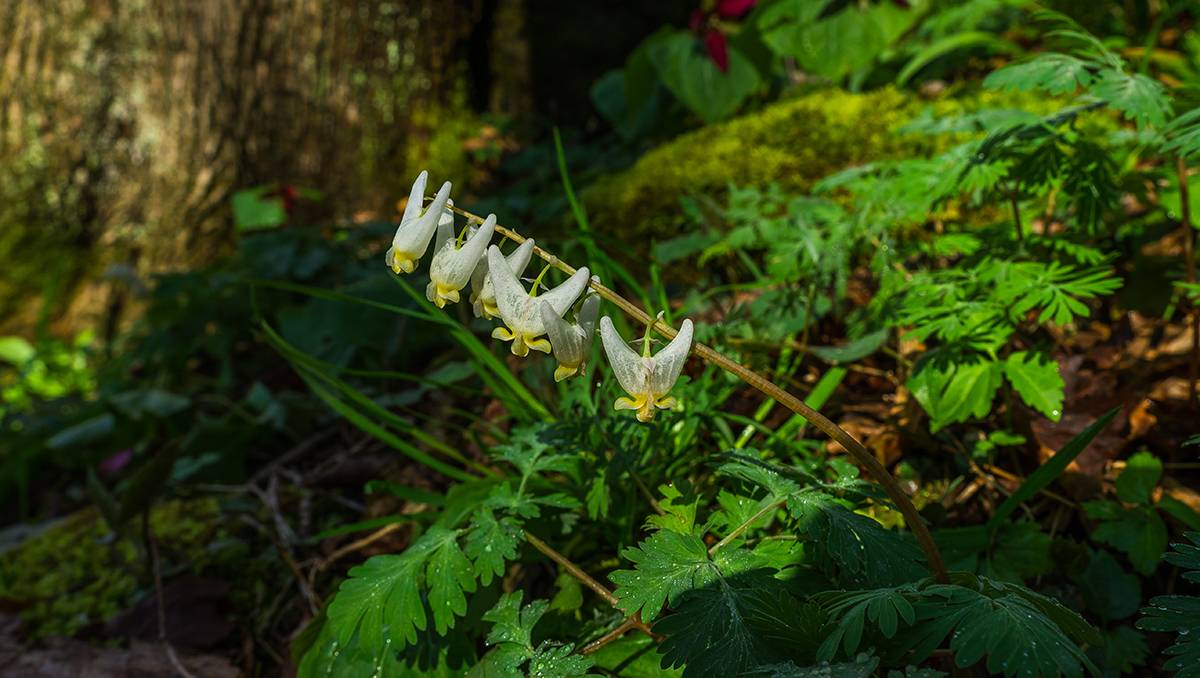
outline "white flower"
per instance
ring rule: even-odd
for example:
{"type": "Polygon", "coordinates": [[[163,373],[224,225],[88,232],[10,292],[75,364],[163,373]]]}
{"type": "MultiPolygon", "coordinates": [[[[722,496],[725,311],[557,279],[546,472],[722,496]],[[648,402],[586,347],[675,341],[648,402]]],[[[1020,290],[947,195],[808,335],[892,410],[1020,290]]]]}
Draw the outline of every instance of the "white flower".
{"type": "Polygon", "coordinates": [[[551,342],[541,336],[546,332],[538,306],[542,303],[548,304],[555,315],[561,317],[587,285],[590,275],[586,267],[580,269],[566,281],[557,287],[539,295],[537,281],[528,294],[498,248],[493,245],[488,251],[488,275],[492,282],[499,314],[506,327],[496,327],[491,336],[504,341],[512,341],[511,352],[519,356],[526,356],[531,348],[546,353],[551,352],[551,342]]]}
{"type": "Polygon", "coordinates": [[[438,226],[438,238],[439,246],[430,265],[430,282],[427,287],[427,298],[441,308],[448,302],[455,303],[460,300],[459,292],[469,281],[473,272],[479,263],[493,236],[497,217],[493,214],[487,217],[483,224],[472,232],[465,243],[461,245],[453,236],[452,223],[438,226]]]}
{"type": "Polygon", "coordinates": [[[582,303],[574,325],[559,316],[549,304],[544,301],[538,306],[543,325],[550,340],[554,356],[559,363],[554,374],[555,380],[560,381],[582,371],[591,349],[600,302],[599,296],[593,292],[589,292],[582,303]]]}
{"type": "Polygon", "coordinates": [[[412,273],[420,259],[425,253],[439,223],[444,215],[444,208],[449,198],[451,183],[445,181],[427,210],[423,208],[424,194],[429,174],[423,170],[414,183],[400,223],[385,257],[387,266],[397,273],[412,273]]]}
{"type": "Polygon", "coordinates": [[[619,397],[614,404],[616,410],[636,410],[638,420],[645,422],[653,419],[656,408],[667,409],[675,405],[675,399],[666,396],[677,380],[690,352],[693,334],[693,323],[689,320],[684,320],[679,331],[669,344],[656,355],[651,358],[649,347],[649,335],[645,340],[643,353],[640,357],[618,334],[608,316],[600,320],[600,332],[604,348],[618,382],[631,397],[619,397]]]}
{"type": "MultiPolygon", "coordinates": [[[[489,268],[486,255],[480,261],[472,275],[471,282],[472,287],[471,300],[475,317],[490,319],[499,315],[494,289],[488,274],[489,268]]],[[[533,253],[534,239],[526,239],[512,252],[506,256],[506,260],[515,276],[521,276],[527,267],[533,253]]]]}

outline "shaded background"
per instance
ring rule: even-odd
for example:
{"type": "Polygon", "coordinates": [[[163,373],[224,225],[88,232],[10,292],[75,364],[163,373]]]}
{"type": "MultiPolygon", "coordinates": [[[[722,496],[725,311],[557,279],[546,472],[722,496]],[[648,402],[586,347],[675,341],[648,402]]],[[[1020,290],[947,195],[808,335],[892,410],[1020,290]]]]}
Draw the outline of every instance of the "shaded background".
{"type": "Polygon", "coordinates": [[[139,274],[188,269],[208,262],[232,246],[231,195],[239,189],[275,183],[320,190],[321,200],[302,201],[295,221],[391,218],[417,167],[457,179],[460,197],[487,186],[497,157],[548,124],[595,130],[599,125],[587,92],[603,71],[619,64],[639,41],[664,23],[683,23],[690,9],[690,2],[560,3],[544,0],[271,1],[14,0],[0,5],[0,262],[0,332],[29,334],[40,320],[66,335],[103,321],[113,301],[103,275],[118,263],[139,274]]]}

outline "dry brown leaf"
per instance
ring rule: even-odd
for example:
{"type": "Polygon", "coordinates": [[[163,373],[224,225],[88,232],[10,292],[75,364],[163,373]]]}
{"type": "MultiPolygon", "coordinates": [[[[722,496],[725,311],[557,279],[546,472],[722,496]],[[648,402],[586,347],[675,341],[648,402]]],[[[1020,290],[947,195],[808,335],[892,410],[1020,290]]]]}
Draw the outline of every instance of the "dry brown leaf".
{"type": "Polygon", "coordinates": [[[1131,410],[1129,418],[1130,424],[1130,429],[1128,437],[1132,439],[1141,437],[1147,433],[1154,427],[1157,422],[1157,417],[1149,411],[1153,404],[1150,399],[1144,399],[1131,410]]]}

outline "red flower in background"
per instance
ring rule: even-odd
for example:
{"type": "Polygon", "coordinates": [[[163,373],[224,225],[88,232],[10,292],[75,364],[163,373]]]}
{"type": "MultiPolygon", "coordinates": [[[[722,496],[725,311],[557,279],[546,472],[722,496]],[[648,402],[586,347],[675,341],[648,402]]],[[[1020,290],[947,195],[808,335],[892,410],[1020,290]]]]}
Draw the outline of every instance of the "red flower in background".
{"type": "Polygon", "coordinates": [[[720,0],[716,6],[715,13],[723,19],[736,19],[740,18],[748,12],[756,4],[756,0],[720,0]]]}
{"type": "Polygon", "coordinates": [[[725,35],[718,30],[710,30],[702,37],[709,56],[713,62],[722,73],[728,71],[728,53],[725,35]]]}
{"type": "Polygon", "coordinates": [[[700,36],[710,59],[722,73],[727,72],[729,64],[727,41],[725,34],[712,21],[713,16],[725,20],[735,20],[740,18],[755,6],[757,0],[719,0],[713,10],[709,12],[698,9],[693,12],[689,21],[689,29],[700,36]]]}

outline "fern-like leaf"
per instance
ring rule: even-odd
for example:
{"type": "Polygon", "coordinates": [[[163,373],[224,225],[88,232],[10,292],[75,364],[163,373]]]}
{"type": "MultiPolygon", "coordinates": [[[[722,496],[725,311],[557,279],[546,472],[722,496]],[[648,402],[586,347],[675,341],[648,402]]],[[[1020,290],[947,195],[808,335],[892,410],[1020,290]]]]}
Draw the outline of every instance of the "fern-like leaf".
{"type": "Polygon", "coordinates": [[[550,606],[546,600],[536,600],[521,608],[522,592],[518,591],[503,596],[492,609],[483,615],[483,620],[493,622],[493,626],[487,638],[487,643],[495,647],[472,671],[470,675],[493,676],[500,678],[521,678],[525,676],[537,676],[545,678],[569,678],[591,675],[587,670],[594,664],[589,658],[573,653],[573,645],[544,641],[535,647],[532,638],[534,627],[550,606]]]}
{"type": "Polygon", "coordinates": [[[674,606],[684,592],[707,585],[716,577],[715,567],[710,560],[704,543],[698,536],[681,534],[667,530],[660,530],[635,547],[625,549],[622,555],[635,564],[635,570],[619,570],[612,573],[609,578],[618,585],[615,591],[621,609],[629,616],[641,611],[643,621],[651,621],[659,614],[665,602],[674,606]]]}
{"type": "Polygon", "coordinates": [[[1098,73],[1095,81],[1090,88],[1090,93],[1119,111],[1127,118],[1136,122],[1139,128],[1147,126],[1161,127],[1165,124],[1172,111],[1170,100],[1164,87],[1155,80],[1140,74],[1130,74],[1114,69],[1105,69],[1098,73]]]}
{"type": "MultiPolygon", "coordinates": [[[[1166,668],[1174,672],[1175,678],[1200,678],[1200,596],[1162,595],[1151,599],[1150,606],[1142,609],[1142,616],[1135,625],[1142,630],[1177,634],[1176,642],[1164,652],[1172,658],[1165,664],[1166,668]]],[[[1184,535],[1191,543],[1173,544],[1174,550],[1164,555],[1164,560],[1185,570],[1183,577],[1188,581],[1200,583],[1200,532],[1189,532],[1184,535]]]]}
{"type": "Polygon", "coordinates": [[[1038,55],[1027,61],[1017,63],[1006,66],[988,75],[984,82],[985,87],[1002,90],[1015,91],[1043,91],[1052,95],[1070,94],[1088,87],[1092,81],[1092,63],[1067,54],[1048,53],[1038,55]]]}
{"type": "Polygon", "coordinates": [[[815,629],[807,628],[797,612],[805,609],[768,570],[755,570],[728,577],[719,575],[706,586],[689,591],[681,597],[679,606],[655,624],[654,629],[666,636],[660,648],[663,668],[684,666],[684,678],[720,678],[740,675],[763,664],[777,663],[794,658],[797,648],[807,646],[815,629]]]}

